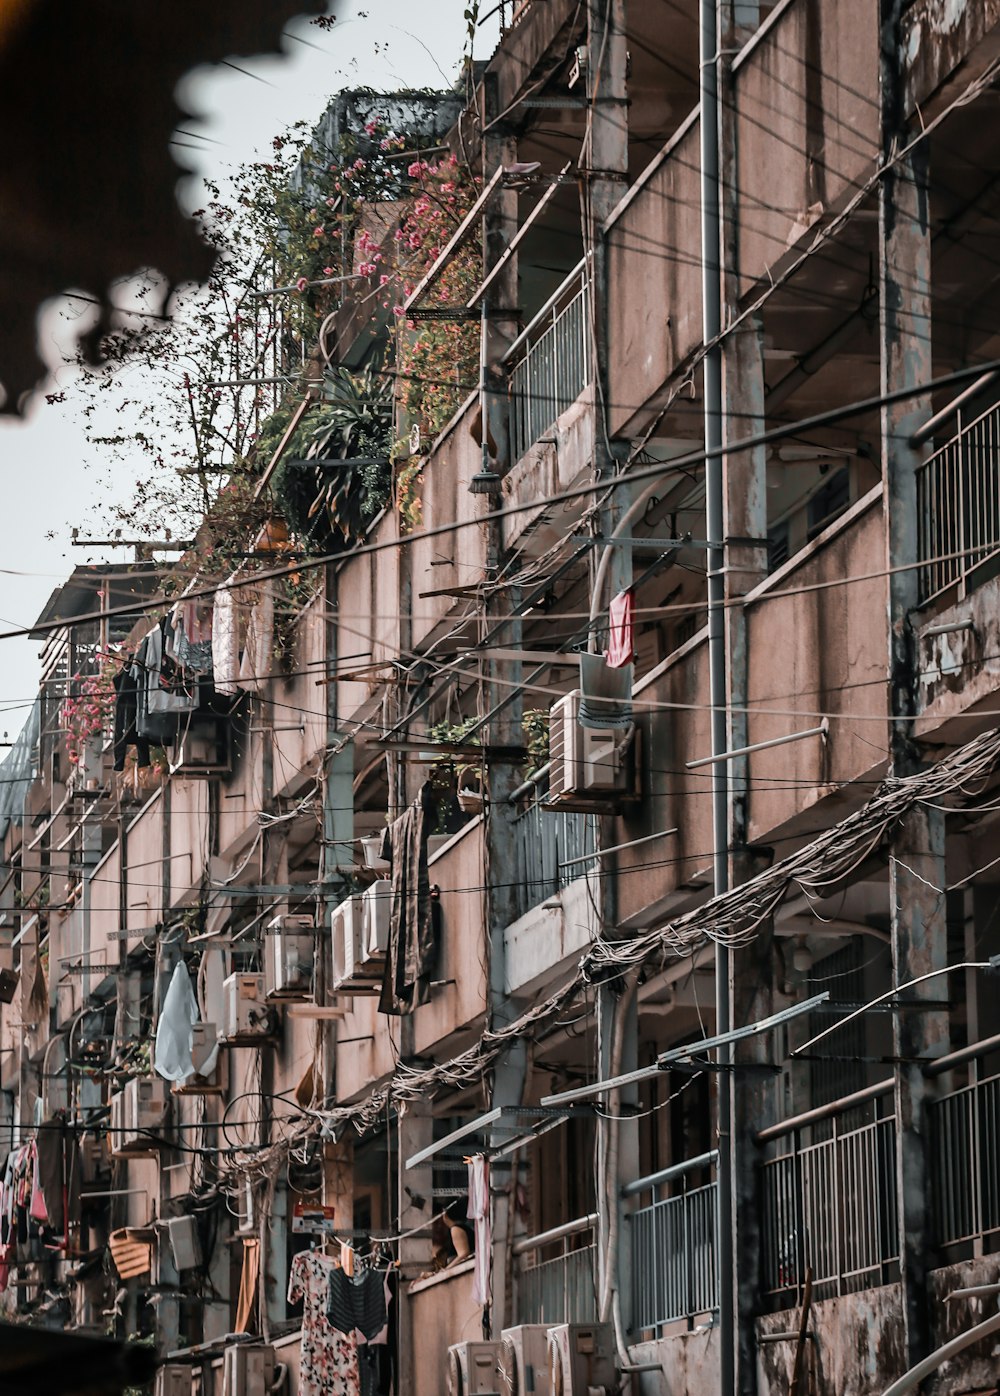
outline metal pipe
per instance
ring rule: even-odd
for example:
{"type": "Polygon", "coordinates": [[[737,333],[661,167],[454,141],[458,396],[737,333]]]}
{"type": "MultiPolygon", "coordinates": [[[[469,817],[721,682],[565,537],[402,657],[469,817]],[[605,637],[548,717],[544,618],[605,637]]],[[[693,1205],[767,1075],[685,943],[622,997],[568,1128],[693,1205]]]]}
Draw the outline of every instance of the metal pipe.
{"type": "Polygon", "coordinates": [[[939,427],[946,422],[967,402],[974,398],[997,378],[998,370],[992,369],[977,379],[954,399],[913,433],[909,440],[909,445],[913,447],[921,445],[933,435],[939,427]]]}
{"type": "Polygon", "coordinates": [[[818,735],[827,736],[829,731],[829,720],[824,718],[821,724],[813,728],[771,739],[690,761],[685,763],[687,769],[691,770],[706,766],[726,762],[731,759],[818,735]]]}
{"type": "Polygon", "coordinates": [[[977,1057],[1000,1048],[1000,1034],[996,1034],[936,1059],[924,1067],[924,1073],[929,1076],[938,1075],[977,1057]]]}
{"type": "Polygon", "coordinates": [[[512,1249],[514,1255],[520,1255],[556,1241],[595,1228],[599,1219],[597,1213],[592,1213],[531,1237],[521,1238],[514,1242],[512,1249]]]}
{"type": "MultiPolygon", "coordinates": [[[[728,671],[725,631],[725,539],[721,319],[722,315],[717,0],[699,0],[701,272],[705,356],[703,366],[706,502],[708,626],[712,753],[717,758],[727,751],[728,739],[728,671]]],[[[724,1069],[733,1063],[732,1046],[724,1043],[719,1052],[718,1107],[718,1237],[720,1396],[735,1396],[735,1304],[733,1230],[732,1073],[724,1069]]],[[[717,898],[729,890],[728,827],[729,770],[724,760],[712,768],[713,894],[717,898]]],[[[730,957],[728,947],[716,942],[716,1033],[725,1036],[731,1028],[730,957]]]]}
{"type": "Polygon", "coordinates": [[[624,850],[658,839],[678,833],[678,828],[675,827],[610,847],[597,849],[592,852],[577,856],[557,863],[560,869],[569,867],[584,862],[588,862],[601,857],[624,850]]]}
{"type": "Polygon", "coordinates": [[[893,1077],[850,1094],[837,1100],[802,1113],[760,1131],[756,1136],[758,1143],[770,1142],[878,1098],[892,1093],[894,1082],[893,1077]]]}
{"type": "Polygon", "coordinates": [[[633,1196],[683,1176],[687,1173],[716,1163],[718,1158],[718,1150],[711,1150],[692,1159],[665,1168],[657,1172],[624,1185],[621,1190],[622,1197],[633,1196]]]}
{"type": "Polygon", "coordinates": [[[963,1350],[1000,1330],[1000,1312],[938,1348],[886,1389],[882,1396],[900,1396],[916,1387],[924,1378],[963,1350]]]}

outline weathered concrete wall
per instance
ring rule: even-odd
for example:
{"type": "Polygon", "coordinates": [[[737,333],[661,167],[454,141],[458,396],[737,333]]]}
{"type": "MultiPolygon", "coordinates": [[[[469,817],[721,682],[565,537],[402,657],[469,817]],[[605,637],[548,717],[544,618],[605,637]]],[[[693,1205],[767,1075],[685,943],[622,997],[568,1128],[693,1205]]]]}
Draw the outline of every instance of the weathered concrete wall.
{"type": "Polygon", "coordinates": [[[885,579],[875,575],[884,569],[884,534],[880,492],[876,488],[750,595],[747,603],[749,727],[750,745],[819,726],[818,713],[833,713],[827,742],[816,736],[759,752],[750,757],[750,840],[763,841],[825,795],[830,787],[866,774],[877,766],[885,746],[886,690],[885,686],[886,622],[885,579]],[[844,578],[866,578],[842,585],[844,578]]]}
{"type": "Polygon", "coordinates": [[[635,839],[658,830],[677,829],[677,833],[657,842],[626,850],[616,855],[618,875],[618,919],[623,922],[636,918],[698,872],[711,876],[711,781],[704,770],[687,772],[684,764],[711,751],[708,660],[706,633],[702,631],[635,686],[635,713],[641,732],[639,761],[642,791],[649,798],[643,812],[622,819],[614,843],[635,839]]]}
{"type": "MultiPolygon", "coordinates": [[[[812,1304],[809,1327],[815,1336],[808,1349],[815,1380],[815,1396],[875,1396],[902,1374],[902,1322],[899,1285],[890,1285],[812,1304]]],[[[787,1392],[794,1352],[793,1342],[782,1341],[759,1344],[758,1373],[762,1391],[787,1392]]],[[[769,1315],[758,1321],[758,1334],[797,1331],[800,1316],[797,1308],[769,1315]]]]}
{"type": "Polygon", "coordinates": [[[410,1285],[402,1302],[411,1306],[414,1341],[412,1360],[413,1396],[440,1396],[447,1388],[447,1348],[460,1341],[477,1341],[481,1339],[481,1309],[472,1300],[472,1262],[468,1261],[439,1276],[410,1285]]]}
{"type": "Polygon", "coordinates": [[[659,1362],[662,1370],[639,1373],[633,1380],[639,1396],[716,1396],[720,1385],[718,1329],[706,1327],[693,1331],[638,1344],[629,1349],[631,1359],[636,1366],[659,1362]]]}
{"type": "Polygon", "coordinates": [[[871,166],[878,140],[878,105],[873,99],[878,83],[878,7],[874,0],[838,0],[834,6],[821,0],[801,0],[783,9],[739,60],[735,70],[735,100],[738,112],[739,269],[741,292],[749,289],[819,220],[837,209],[863,180],[871,166]]]}
{"type": "Polygon", "coordinates": [[[547,985],[561,977],[578,959],[597,934],[599,921],[594,907],[599,905],[599,889],[595,878],[579,878],[552,898],[541,903],[508,927],[505,932],[505,989],[508,994],[520,996],[540,994],[547,985]]]}
{"type": "Polygon", "coordinates": [[[612,434],[624,432],[643,406],[701,340],[702,324],[699,252],[700,246],[699,201],[699,125],[696,114],[682,126],[623,201],[608,232],[608,277],[612,295],[608,343],[609,385],[609,420],[612,434]]]}

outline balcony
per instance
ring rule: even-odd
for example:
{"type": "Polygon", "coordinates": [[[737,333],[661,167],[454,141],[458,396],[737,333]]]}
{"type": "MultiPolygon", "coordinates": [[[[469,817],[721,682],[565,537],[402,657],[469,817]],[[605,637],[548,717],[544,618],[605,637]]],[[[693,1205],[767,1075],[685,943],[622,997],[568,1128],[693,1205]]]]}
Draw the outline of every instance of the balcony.
{"type": "Polygon", "coordinates": [[[597,833],[596,815],[549,810],[545,808],[544,799],[547,787],[547,768],[530,782],[531,789],[527,802],[515,818],[517,914],[522,916],[568,887],[594,868],[597,833]]]}
{"type": "Polygon", "coordinates": [[[933,1209],[933,1240],[948,1260],[996,1250],[1000,1232],[1000,1074],[985,1071],[984,1061],[991,1056],[995,1062],[1000,1051],[1000,1038],[992,1038],[938,1060],[930,1070],[935,1076],[968,1064],[968,1083],[939,1097],[929,1105],[930,1174],[933,1209]]]}
{"type": "Polygon", "coordinates": [[[996,485],[997,462],[1000,451],[1000,403],[969,417],[961,406],[965,393],[956,402],[954,417],[956,431],[920,465],[917,475],[918,555],[924,566],[919,570],[920,603],[932,602],[953,591],[959,601],[986,578],[997,574],[1000,549],[1000,498],[996,485]]]}
{"type": "Polygon", "coordinates": [[[516,1310],[518,1324],[543,1324],[550,1326],[566,1323],[590,1323],[596,1321],[595,1276],[596,1248],[593,1235],[598,1216],[592,1214],[543,1233],[516,1241],[513,1247],[516,1267],[516,1310]]]}
{"type": "Polygon", "coordinates": [[[512,463],[516,463],[578,399],[591,381],[593,373],[589,272],[585,259],[571,273],[511,346],[507,357],[513,364],[510,373],[510,438],[512,463]]]}
{"type": "Polygon", "coordinates": [[[763,1290],[772,1307],[785,1308],[799,1302],[807,1273],[811,1271],[815,1298],[827,1298],[886,1283],[895,1278],[899,1247],[896,1183],[896,1116],[880,1112],[880,1102],[892,1093],[891,1079],[762,1131],[757,1139],[774,1150],[763,1166],[763,1290]]]}
{"type": "Polygon", "coordinates": [[[631,1183],[622,1190],[625,1197],[649,1195],[651,1200],[630,1214],[634,1308],[631,1327],[635,1333],[658,1332],[663,1326],[683,1320],[690,1329],[697,1316],[707,1314],[718,1308],[718,1279],[716,1262],[718,1182],[713,1178],[702,1184],[696,1178],[714,1168],[718,1153],[714,1151],[631,1183]]]}

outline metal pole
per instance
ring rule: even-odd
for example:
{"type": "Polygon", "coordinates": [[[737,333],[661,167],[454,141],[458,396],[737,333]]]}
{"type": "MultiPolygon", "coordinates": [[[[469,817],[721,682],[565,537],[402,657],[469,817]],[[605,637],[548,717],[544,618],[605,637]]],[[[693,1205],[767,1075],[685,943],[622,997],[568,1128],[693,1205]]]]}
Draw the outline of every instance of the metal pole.
{"type": "MultiPolygon", "coordinates": [[[[717,0],[700,0],[700,121],[703,332],[706,354],[703,365],[705,449],[708,614],[712,755],[722,756],[728,747],[725,596],[724,488],[722,446],[722,356],[718,339],[721,329],[721,241],[719,187],[718,41],[717,0]]],[[[732,1083],[731,1079],[732,1045],[720,1047],[718,1085],[718,1242],[720,1381],[721,1396],[735,1396],[735,1361],[733,1243],[732,1083]]],[[[728,762],[721,761],[713,767],[712,796],[713,852],[713,895],[725,894],[729,886],[728,835],[728,762]]],[[[716,944],[716,1034],[730,1032],[730,956],[726,947],[716,944]]]]}

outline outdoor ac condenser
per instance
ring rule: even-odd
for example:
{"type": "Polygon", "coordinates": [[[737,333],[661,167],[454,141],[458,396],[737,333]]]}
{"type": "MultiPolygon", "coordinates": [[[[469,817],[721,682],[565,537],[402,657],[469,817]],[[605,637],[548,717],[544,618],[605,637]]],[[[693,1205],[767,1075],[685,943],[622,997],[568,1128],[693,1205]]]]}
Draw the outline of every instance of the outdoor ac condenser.
{"type": "Polygon", "coordinates": [[[356,994],[376,992],[381,982],[381,958],[369,956],[366,947],[365,894],[353,894],[331,912],[332,953],[333,963],[332,987],[335,992],[356,994]]]}
{"type": "Polygon", "coordinates": [[[502,1390],[509,1396],[549,1396],[548,1328],[541,1324],[518,1326],[502,1331],[499,1363],[503,1384],[502,1390]]]}
{"type": "Polygon", "coordinates": [[[448,1350],[448,1396],[500,1396],[501,1391],[499,1367],[499,1344],[493,1342],[473,1341],[452,1345],[448,1350]]]}
{"type": "Polygon", "coordinates": [[[194,1369],[190,1365],[179,1363],[166,1363],[157,1369],[154,1381],[154,1396],[191,1396],[194,1369]]]}
{"type": "Polygon", "coordinates": [[[309,915],[279,915],[269,923],[264,939],[266,992],[267,999],[309,1000],[313,995],[313,978],[315,954],[315,921],[309,915]]]}
{"type": "Polygon", "coordinates": [[[596,1391],[608,1396],[617,1388],[617,1377],[613,1331],[611,1324],[563,1324],[548,1330],[550,1396],[592,1396],[596,1391]]]}
{"type": "Polygon", "coordinates": [[[225,980],[223,986],[223,1010],[220,1040],[231,1045],[257,1045],[261,1040],[270,1036],[273,1028],[272,1014],[265,1001],[265,989],[264,976],[259,973],[235,973],[225,980]]]}
{"type": "Polygon", "coordinates": [[[626,765],[622,758],[622,733],[616,729],[583,727],[579,722],[580,690],[575,690],[555,702],[550,709],[550,756],[549,801],[555,804],[580,800],[596,803],[628,793],[626,765]]]}
{"type": "Polygon", "coordinates": [[[224,1350],[223,1369],[223,1396],[268,1396],[278,1385],[281,1369],[276,1361],[274,1347],[268,1344],[246,1343],[229,1346],[224,1350]]]}

